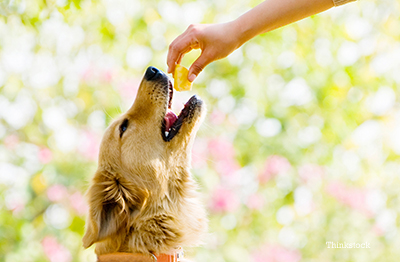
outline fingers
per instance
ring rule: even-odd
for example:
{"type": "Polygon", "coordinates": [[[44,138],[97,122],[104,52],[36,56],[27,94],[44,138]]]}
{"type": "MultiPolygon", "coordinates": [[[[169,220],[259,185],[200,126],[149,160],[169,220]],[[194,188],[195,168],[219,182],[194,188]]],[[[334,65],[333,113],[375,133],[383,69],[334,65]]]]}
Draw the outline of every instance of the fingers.
{"type": "Polygon", "coordinates": [[[175,69],[175,65],[180,63],[181,60],[184,54],[185,54],[192,50],[190,44],[180,43],[178,43],[174,45],[171,44],[171,45],[168,52],[168,57],[167,61],[168,69],[168,73],[173,73],[175,69]]]}
{"type": "Polygon", "coordinates": [[[202,52],[202,53],[192,65],[189,70],[188,76],[188,80],[191,82],[193,82],[198,75],[208,64],[212,62],[212,59],[204,52],[202,52]]]}
{"type": "Polygon", "coordinates": [[[193,34],[190,34],[187,29],[183,34],[179,36],[173,41],[169,47],[169,49],[167,57],[168,73],[170,73],[174,72],[176,63],[179,63],[183,56],[185,54],[190,51],[194,48],[198,48],[198,44],[196,39],[194,38],[193,34]]]}
{"type": "Polygon", "coordinates": [[[178,38],[174,40],[169,47],[167,58],[168,72],[169,73],[175,72],[174,71],[176,62],[181,59],[182,55],[182,48],[178,38]]]}

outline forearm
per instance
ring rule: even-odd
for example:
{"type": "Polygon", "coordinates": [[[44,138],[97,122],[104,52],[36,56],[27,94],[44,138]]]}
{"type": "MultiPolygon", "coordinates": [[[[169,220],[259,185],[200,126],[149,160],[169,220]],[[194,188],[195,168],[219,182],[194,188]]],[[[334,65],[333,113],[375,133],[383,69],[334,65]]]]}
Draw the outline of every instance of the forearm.
{"type": "Polygon", "coordinates": [[[239,42],[239,46],[252,38],[262,33],[268,32],[294,22],[326,10],[334,6],[333,0],[265,0],[265,1],[230,23],[235,27],[237,34],[238,32],[237,38],[239,42]]]}
{"type": "Polygon", "coordinates": [[[258,35],[278,28],[331,8],[331,7],[341,5],[355,0],[265,0],[265,1],[233,21],[227,23],[211,24],[201,24],[189,26],[187,30],[173,41],[169,48],[167,63],[169,73],[174,72],[176,63],[179,63],[184,54],[193,49],[199,48],[202,50],[201,54],[195,62],[190,66],[188,79],[192,82],[199,73],[210,63],[227,56],[247,41],[258,35]]]}

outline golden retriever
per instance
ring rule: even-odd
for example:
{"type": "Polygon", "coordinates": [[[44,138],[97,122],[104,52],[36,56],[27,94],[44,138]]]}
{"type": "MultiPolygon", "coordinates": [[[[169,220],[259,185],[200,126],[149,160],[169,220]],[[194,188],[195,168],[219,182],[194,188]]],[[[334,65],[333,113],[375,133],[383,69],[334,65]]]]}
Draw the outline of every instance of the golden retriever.
{"type": "Polygon", "coordinates": [[[205,106],[201,99],[196,96],[191,97],[177,117],[171,110],[173,91],[172,83],[163,72],[153,67],[148,67],[140,85],[135,101],[130,109],[110,125],[103,136],[100,148],[98,167],[87,193],[89,208],[85,234],[83,238],[83,245],[86,249],[96,242],[95,253],[99,255],[117,252],[140,253],[147,255],[164,253],[169,255],[179,246],[194,246],[200,244],[202,237],[207,230],[207,220],[206,213],[197,190],[197,186],[190,173],[191,150],[195,135],[205,113],[205,106]]]}

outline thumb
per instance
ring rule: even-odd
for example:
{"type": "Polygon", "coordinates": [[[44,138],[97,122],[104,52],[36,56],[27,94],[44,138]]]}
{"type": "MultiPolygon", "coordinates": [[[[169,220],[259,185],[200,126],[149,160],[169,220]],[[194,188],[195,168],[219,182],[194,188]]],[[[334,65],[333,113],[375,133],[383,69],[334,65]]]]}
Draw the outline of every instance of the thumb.
{"type": "Polygon", "coordinates": [[[189,70],[188,76],[188,80],[191,82],[193,82],[200,72],[211,62],[206,56],[203,52],[201,54],[191,66],[189,70]]]}

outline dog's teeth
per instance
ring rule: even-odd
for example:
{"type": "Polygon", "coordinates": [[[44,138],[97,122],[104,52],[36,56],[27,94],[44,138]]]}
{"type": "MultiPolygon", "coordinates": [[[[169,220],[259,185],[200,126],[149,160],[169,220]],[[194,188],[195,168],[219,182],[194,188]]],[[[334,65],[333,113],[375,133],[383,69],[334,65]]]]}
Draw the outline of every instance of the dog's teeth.
{"type": "Polygon", "coordinates": [[[170,132],[165,131],[165,136],[168,137],[169,133],[170,132]]]}

